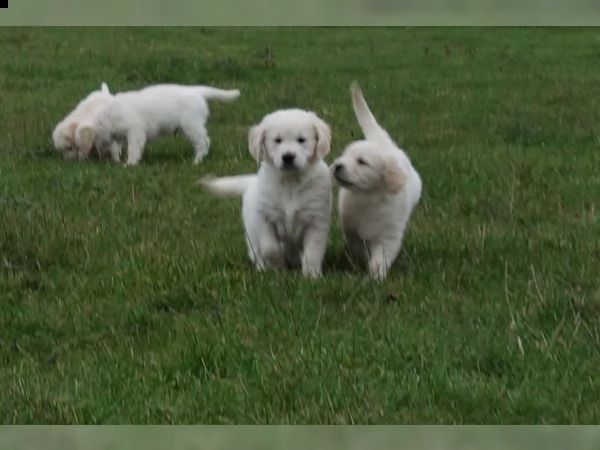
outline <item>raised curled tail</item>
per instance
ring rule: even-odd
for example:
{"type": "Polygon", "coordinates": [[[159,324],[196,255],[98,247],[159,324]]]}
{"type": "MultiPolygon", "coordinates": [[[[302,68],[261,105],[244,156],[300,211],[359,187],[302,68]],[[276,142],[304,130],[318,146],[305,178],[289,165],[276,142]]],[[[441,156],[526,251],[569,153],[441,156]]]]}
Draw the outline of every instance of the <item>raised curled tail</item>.
{"type": "Polygon", "coordinates": [[[223,177],[216,177],[212,175],[209,175],[202,178],[199,183],[206,189],[213,194],[220,197],[242,196],[246,191],[256,180],[256,175],[243,175],[223,177]]]}
{"type": "Polygon", "coordinates": [[[378,142],[385,145],[395,145],[394,142],[386,131],[379,124],[370,109],[365,99],[361,89],[358,83],[353,81],[350,88],[355,115],[366,139],[372,141],[378,142]]]}
{"type": "Polygon", "coordinates": [[[216,100],[226,102],[230,102],[236,100],[240,95],[240,91],[236,89],[232,90],[225,90],[209,86],[197,86],[203,97],[207,100],[216,100]]]}

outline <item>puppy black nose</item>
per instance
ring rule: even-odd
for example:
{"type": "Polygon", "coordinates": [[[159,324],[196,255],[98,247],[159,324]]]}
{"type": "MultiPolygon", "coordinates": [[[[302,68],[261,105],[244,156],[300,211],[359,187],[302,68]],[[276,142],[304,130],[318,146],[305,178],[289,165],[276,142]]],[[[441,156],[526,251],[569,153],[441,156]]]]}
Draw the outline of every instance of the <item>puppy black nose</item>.
{"type": "Polygon", "coordinates": [[[282,157],[282,162],[283,160],[284,164],[290,164],[294,162],[295,156],[293,153],[284,153],[282,157]]]}
{"type": "Polygon", "coordinates": [[[334,165],[334,171],[337,175],[338,174],[343,170],[343,165],[339,163],[334,165]]]}

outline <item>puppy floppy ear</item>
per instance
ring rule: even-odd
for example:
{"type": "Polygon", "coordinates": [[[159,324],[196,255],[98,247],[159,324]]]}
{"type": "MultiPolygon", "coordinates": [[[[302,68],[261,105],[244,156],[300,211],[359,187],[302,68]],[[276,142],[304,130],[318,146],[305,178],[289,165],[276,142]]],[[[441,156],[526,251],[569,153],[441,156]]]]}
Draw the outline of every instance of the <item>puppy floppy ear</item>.
{"type": "Polygon", "coordinates": [[[91,126],[87,125],[82,125],[77,129],[75,139],[76,146],[84,153],[89,153],[94,145],[95,137],[95,131],[91,126]]]}
{"type": "Polygon", "coordinates": [[[264,127],[260,124],[251,127],[249,131],[248,136],[249,150],[253,158],[260,164],[264,158],[265,148],[265,132],[264,127]]]}
{"type": "Polygon", "coordinates": [[[73,144],[75,143],[75,135],[77,128],[78,124],[74,122],[72,122],[67,125],[67,135],[72,145],[73,144]]]}
{"type": "Polygon", "coordinates": [[[382,168],[383,172],[383,180],[385,188],[389,193],[393,194],[397,194],[401,192],[405,185],[407,181],[407,176],[406,172],[402,169],[396,160],[390,157],[385,163],[382,168]]]}
{"type": "Polygon", "coordinates": [[[313,117],[314,124],[316,135],[316,141],[315,152],[321,160],[330,152],[331,146],[331,131],[329,125],[314,113],[310,113],[313,117]]]}

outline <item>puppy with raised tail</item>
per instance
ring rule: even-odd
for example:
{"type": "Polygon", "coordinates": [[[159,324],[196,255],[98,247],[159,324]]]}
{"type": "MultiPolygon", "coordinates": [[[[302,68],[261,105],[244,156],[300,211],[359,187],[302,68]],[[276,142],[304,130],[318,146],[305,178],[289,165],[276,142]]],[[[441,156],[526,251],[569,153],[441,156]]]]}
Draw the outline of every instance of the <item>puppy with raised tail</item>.
{"type": "Polygon", "coordinates": [[[413,210],[420,200],[422,188],[422,180],[406,154],[396,144],[384,129],[380,126],[369,108],[357,81],[351,84],[351,93],[355,115],[366,139],[353,142],[347,146],[343,153],[331,166],[331,171],[340,188],[338,208],[343,234],[351,255],[367,261],[370,274],[373,278],[381,280],[385,279],[402,246],[403,237],[413,210]]]}
{"type": "Polygon", "coordinates": [[[149,86],[137,91],[131,91],[115,94],[112,100],[92,117],[80,124],[75,135],[77,145],[85,150],[95,146],[102,146],[113,139],[127,143],[127,165],[136,165],[140,162],[146,143],[159,137],[181,131],[194,147],[195,151],[194,164],[198,164],[209,152],[210,140],[205,126],[209,115],[208,99],[230,102],[238,98],[240,94],[239,90],[224,90],[208,86],[187,86],[171,84],[149,86]]]}
{"type": "Polygon", "coordinates": [[[259,271],[274,268],[301,266],[303,274],[308,277],[319,277],[322,273],[322,263],[325,255],[331,220],[332,182],[328,167],[322,159],[330,152],[331,140],[330,127],[314,113],[299,109],[286,109],[267,114],[260,123],[251,127],[248,135],[250,152],[260,166],[257,174],[216,178],[211,176],[203,178],[200,182],[213,194],[221,196],[243,196],[242,216],[245,229],[249,257],[259,271]]]}
{"type": "MultiPolygon", "coordinates": [[[[75,140],[75,135],[77,128],[81,122],[91,117],[110,102],[113,96],[110,92],[106,83],[102,82],[100,90],[93,91],[78,103],[74,109],[58,123],[53,131],[52,136],[53,143],[56,149],[61,152],[65,160],[85,160],[89,158],[93,146],[82,149],[77,146],[75,140]]],[[[118,161],[121,150],[121,146],[117,142],[111,141],[104,146],[97,149],[100,155],[109,154],[113,160],[118,161]]]]}

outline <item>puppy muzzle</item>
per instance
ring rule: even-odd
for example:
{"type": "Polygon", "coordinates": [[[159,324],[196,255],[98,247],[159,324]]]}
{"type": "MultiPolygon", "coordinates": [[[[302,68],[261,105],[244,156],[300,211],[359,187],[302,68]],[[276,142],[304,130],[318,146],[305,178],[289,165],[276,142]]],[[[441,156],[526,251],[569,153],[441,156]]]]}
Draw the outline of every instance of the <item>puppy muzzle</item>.
{"type": "Polygon", "coordinates": [[[334,178],[340,186],[344,187],[349,188],[353,186],[350,182],[346,180],[344,176],[345,172],[345,167],[340,163],[336,163],[331,166],[330,170],[334,178]]]}
{"type": "Polygon", "coordinates": [[[281,158],[281,168],[284,170],[291,170],[296,169],[295,158],[295,154],[291,153],[287,152],[289,153],[284,153],[281,158]]]}

